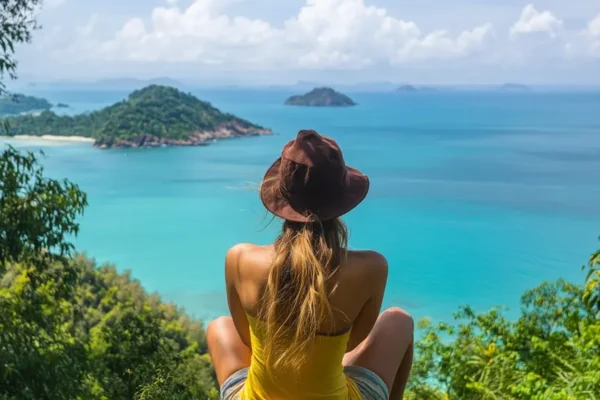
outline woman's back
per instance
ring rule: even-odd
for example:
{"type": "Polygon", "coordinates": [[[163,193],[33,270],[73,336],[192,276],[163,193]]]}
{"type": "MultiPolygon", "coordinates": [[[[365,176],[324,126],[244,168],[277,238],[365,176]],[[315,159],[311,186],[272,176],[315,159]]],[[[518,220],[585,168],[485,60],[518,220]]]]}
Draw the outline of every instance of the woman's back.
{"type": "MultiPolygon", "coordinates": [[[[367,302],[375,297],[382,297],[387,276],[387,263],[384,257],[378,253],[370,251],[346,251],[346,257],[342,257],[342,263],[328,280],[327,285],[331,291],[328,298],[332,311],[331,315],[326,315],[319,328],[319,333],[329,335],[344,333],[350,329],[367,302]]],[[[238,294],[245,313],[251,316],[258,317],[260,313],[260,301],[263,297],[268,283],[269,275],[275,254],[274,245],[258,246],[250,244],[240,244],[231,249],[228,258],[228,268],[230,261],[238,294]]]]}
{"type": "Polygon", "coordinates": [[[244,398],[249,399],[277,398],[332,399],[361,398],[357,388],[346,376],[342,363],[344,355],[365,339],[374,322],[371,318],[361,320],[361,316],[369,315],[369,305],[375,311],[370,314],[377,318],[387,274],[387,263],[379,253],[346,251],[342,262],[328,279],[330,314],[325,315],[312,342],[297,369],[269,367],[264,346],[268,338],[266,334],[266,322],[260,319],[262,313],[260,309],[268,283],[276,251],[274,246],[258,246],[243,244],[230,249],[227,259],[227,279],[235,285],[239,299],[230,299],[230,304],[239,300],[240,314],[237,318],[245,318],[248,322],[248,336],[242,339],[252,348],[252,360],[244,392],[244,398]]]}

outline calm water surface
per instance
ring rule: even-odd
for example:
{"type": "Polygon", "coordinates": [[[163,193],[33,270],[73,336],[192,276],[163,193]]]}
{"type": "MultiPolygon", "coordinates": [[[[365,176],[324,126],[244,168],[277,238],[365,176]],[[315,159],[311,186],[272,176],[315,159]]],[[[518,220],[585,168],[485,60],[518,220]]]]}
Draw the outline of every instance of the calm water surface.
{"type": "MultiPolygon", "coordinates": [[[[256,189],[264,171],[278,155],[283,144],[303,128],[313,128],[338,140],[345,153],[346,161],[369,175],[373,184],[367,200],[346,218],[351,230],[351,247],[376,249],[387,256],[391,268],[385,305],[400,305],[418,317],[448,319],[460,304],[470,304],[481,310],[500,304],[517,309],[520,293],[546,279],[565,278],[582,281],[580,267],[597,244],[600,219],[600,93],[481,93],[351,94],[360,106],[350,109],[320,109],[283,107],[283,100],[292,93],[268,91],[197,91],[193,93],[223,109],[273,129],[276,136],[226,141],[207,147],[100,151],[87,145],[13,141],[13,145],[31,149],[44,148],[48,173],[55,177],[68,177],[88,192],[90,205],[83,218],[77,247],[100,260],[114,262],[120,270],[130,269],[148,290],[156,291],[201,318],[212,318],[227,311],[224,293],[223,263],[226,250],[238,241],[265,243],[273,240],[280,226],[263,211],[256,189]]],[[[32,93],[72,105],[71,113],[97,109],[125,97],[126,92],[51,91],[32,93]]]]}

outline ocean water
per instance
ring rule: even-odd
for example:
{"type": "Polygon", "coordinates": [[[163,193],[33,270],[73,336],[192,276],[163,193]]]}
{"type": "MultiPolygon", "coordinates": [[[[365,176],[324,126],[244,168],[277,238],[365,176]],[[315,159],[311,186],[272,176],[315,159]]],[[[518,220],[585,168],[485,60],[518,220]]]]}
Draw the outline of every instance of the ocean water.
{"type": "MultiPolygon", "coordinates": [[[[461,92],[417,93],[351,93],[360,106],[346,109],[284,108],[283,101],[291,92],[261,90],[193,90],[200,98],[213,102],[217,107],[273,129],[276,136],[218,142],[210,147],[97,150],[86,144],[61,144],[38,141],[8,141],[17,147],[44,150],[46,171],[53,177],[67,177],[88,192],[90,204],[84,215],[77,248],[100,261],[111,261],[121,270],[130,269],[148,290],[159,292],[165,299],[174,301],[199,318],[209,319],[227,312],[223,276],[225,250],[239,241],[266,244],[275,238],[281,223],[268,217],[258,198],[257,186],[265,170],[299,129],[312,128],[335,138],[343,148],[347,163],[362,170],[372,179],[371,191],[365,202],[345,218],[351,230],[350,247],[376,249],[387,257],[391,268],[384,306],[399,305],[418,317],[448,320],[461,304],[469,304],[482,311],[494,305],[507,305],[514,316],[523,290],[560,277],[582,282],[581,266],[598,244],[600,217],[600,93],[465,93],[461,92]]],[[[94,110],[126,97],[126,92],[47,91],[30,93],[72,105],[71,113],[94,110]]]]}

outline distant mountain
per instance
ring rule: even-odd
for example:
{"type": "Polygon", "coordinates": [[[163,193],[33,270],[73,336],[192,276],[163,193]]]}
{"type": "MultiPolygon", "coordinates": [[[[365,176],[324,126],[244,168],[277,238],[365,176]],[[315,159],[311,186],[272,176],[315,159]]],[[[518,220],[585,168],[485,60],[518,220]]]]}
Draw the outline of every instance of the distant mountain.
{"type": "MultiPolygon", "coordinates": [[[[407,84],[401,86],[396,89],[396,92],[404,92],[408,93],[421,92],[436,92],[441,90],[443,90],[437,87],[427,86],[415,86],[407,84]]],[[[448,87],[446,90],[450,90],[448,87]]]]}
{"type": "Polygon", "coordinates": [[[529,91],[532,89],[528,86],[523,84],[515,83],[505,83],[498,89],[505,91],[529,91]]]}
{"type": "Polygon", "coordinates": [[[81,136],[95,138],[95,146],[102,148],[119,147],[153,147],[165,145],[184,146],[194,146],[207,144],[214,140],[219,139],[272,134],[271,130],[259,126],[230,114],[223,113],[209,103],[171,87],[152,85],[143,89],[135,91],[125,100],[95,112],[73,116],[60,116],[47,110],[38,116],[29,115],[9,118],[11,135],[36,135],[81,136]]]}
{"type": "Polygon", "coordinates": [[[52,104],[45,99],[19,94],[14,95],[8,95],[0,97],[0,116],[15,115],[32,112],[48,110],[52,108],[52,104]]]}
{"type": "Polygon", "coordinates": [[[143,88],[152,85],[170,86],[182,89],[185,85],[178,81],[167,77],[163,77],[148,79],[129,78],[125,77],[123,78],[117,78],[103,79],[95,81],[84,81],[62,80],[43,82],[38,81],[34,84],[39,88],[46,88],[66,90],[134,90],[143,88]]]}
{"type": "Polygon", "coordinates": [[[354,101],[347,96],[332,89],[327,87],[323,87],[319,88],[316,88],[309,92],[303,95],[296,95],[291,97],[286,100],[285,105],[298,106],[327,107],[344,107],[357,105],[354,101]]]}
{"type": "Polygon", "coordinates": [[[146,80],[134,78],[127,78],[105,79],[97,81],[96,84],[101,86],[120,87],[125,88],[140,87],[144,87],[152,85],[157,85],[177,87],[182,85],[176,80],[166,77],[161,77],[146,80]]]}
{"type": "Polygon", "coordinates": [[[396,89],[396,92],[416,92],[417,90],[418,89],[411,85],[402,85],[396,89]]]}

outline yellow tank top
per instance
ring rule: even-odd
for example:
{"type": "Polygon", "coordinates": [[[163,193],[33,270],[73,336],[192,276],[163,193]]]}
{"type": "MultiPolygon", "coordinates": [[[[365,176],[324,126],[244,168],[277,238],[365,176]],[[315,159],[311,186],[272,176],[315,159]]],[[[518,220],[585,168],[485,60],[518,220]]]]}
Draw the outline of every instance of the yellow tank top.
{"type": "Polygon", "coordinates": [[[240,399],[248,400],[360,400],[362,397],[354,381],[347,377],[344,373],[342,362],[350,336],[350,332],[337,336],[317,336],[313,347],[301,374],[287,373],[267,368],[265,364],[263,348],[264,338],[264,330],[259,328],[263,322],[251,316],[248,316],[251,336],[252,354],[252,359],[244,389],[240,399]]]}

